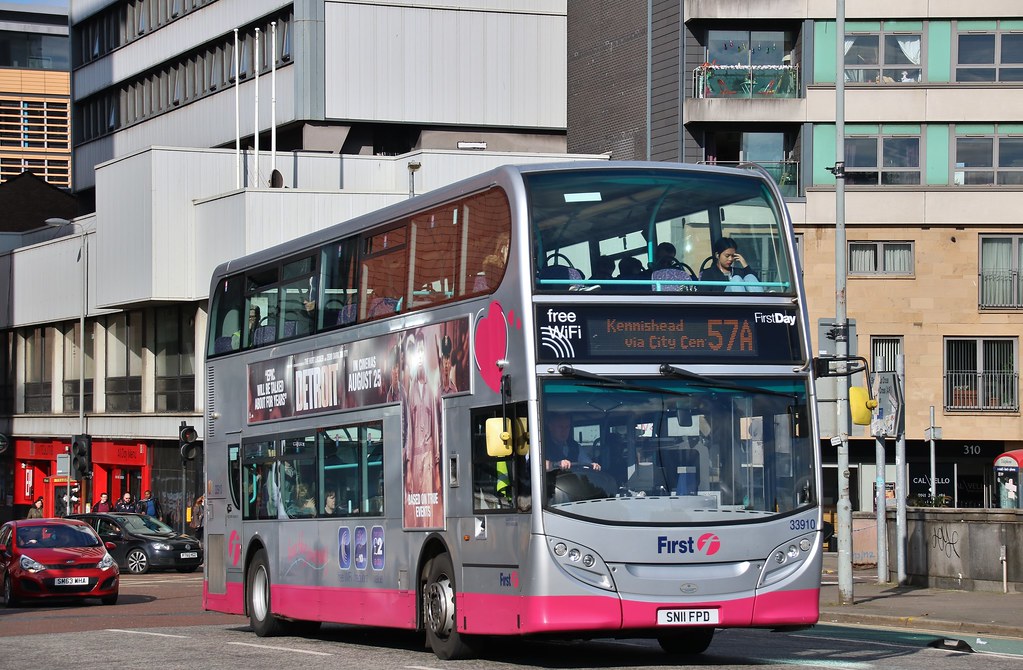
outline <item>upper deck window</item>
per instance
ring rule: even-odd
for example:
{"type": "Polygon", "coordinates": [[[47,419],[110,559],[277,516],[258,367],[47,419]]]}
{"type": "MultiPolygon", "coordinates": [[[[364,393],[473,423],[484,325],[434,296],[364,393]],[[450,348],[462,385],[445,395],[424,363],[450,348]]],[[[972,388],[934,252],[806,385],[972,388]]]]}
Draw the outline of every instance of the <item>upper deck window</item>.
{"type": "Polygon", "coordinates": [[[537,290],[544,292],[585,291],[647,293],[654,291],[710,292],[792,292],[789,247],[779,205],[765,181],[752,174],[704,170],[604,169],[553,172],[526,176],[534,250],[537,290]],[[720,256],[733,257],[739,255],[731,267],[717,264],[720,256]]]}

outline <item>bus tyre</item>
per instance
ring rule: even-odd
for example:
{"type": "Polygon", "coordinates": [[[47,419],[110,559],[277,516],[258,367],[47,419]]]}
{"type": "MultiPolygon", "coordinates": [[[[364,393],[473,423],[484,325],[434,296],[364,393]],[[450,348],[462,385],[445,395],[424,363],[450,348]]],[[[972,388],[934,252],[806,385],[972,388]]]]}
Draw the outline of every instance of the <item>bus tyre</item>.
{"type": "Polygon", "coordinates": [[[283,634],[283,627],[281,621],[272,614],[271,599],[271,584],[270,580],[267,555],[265,549],[260,549],[256,553],[248,571],[247,582],[248,605],[250,624],[254,632],[260,637],[271,637],[283,634]]]}
{"type": "Polygon", "coordinates": [[[694,655],[703,653],[710,645],[714,635],[715,629],[710,627],[701,627],[699,628],[688,628],[669,635],[661,635],[656,639],[664,652],[674,655],[694,655]]]}
{"type": "Polygon", "coordinates": [[[423,570],[426,576],[422,595],[423,617],[427,642],[437,657],[442,660],[471,658],[475,653],[472,637],[460,634],[457,630],[457,620],[454,573],[451,557],[447,554],[440,554],[427,563],[423,570]]]}

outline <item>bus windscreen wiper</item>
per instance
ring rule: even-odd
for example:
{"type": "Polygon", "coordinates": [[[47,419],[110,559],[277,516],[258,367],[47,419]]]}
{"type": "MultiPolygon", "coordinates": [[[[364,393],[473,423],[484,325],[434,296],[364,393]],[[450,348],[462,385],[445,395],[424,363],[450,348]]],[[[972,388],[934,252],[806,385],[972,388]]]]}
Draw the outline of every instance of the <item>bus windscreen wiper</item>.
{"type": "Polygon", "coordinates": [[[659,368],[661,374],[667,377],[674,377],[697,383],[704,387],[728,390],[735,390],[750,393],[762,394],[778,396],[791,399],[795,396],[791,393],[786,393],[754,386],[744,385],[709,377],[664,363],[659,368]]]}
{"type": "Polygon", "coordinates": [[[692,394],[657,387],[637,385],[628,383],[621,380],[593,373],[577,370],[569,365],[559,365],[558,370],[559,374],[566,377],[591,382],[593,386],[618,388],[622,390],[688,397],[692,394]]]}

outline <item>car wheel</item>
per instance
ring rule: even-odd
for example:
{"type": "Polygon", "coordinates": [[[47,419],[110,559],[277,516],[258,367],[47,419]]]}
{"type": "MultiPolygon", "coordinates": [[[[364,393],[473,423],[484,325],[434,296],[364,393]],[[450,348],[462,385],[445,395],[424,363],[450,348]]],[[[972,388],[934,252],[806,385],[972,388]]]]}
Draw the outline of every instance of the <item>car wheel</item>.
{"type": "Polygon", "coordinates": [[[126,557],[127,568],[130,573],[139,575],[148,573],[150,566],[147,554],[141,549],[136,548],[129,551],[126,557]]]}
{"type": "Polygon", "coordinates": [[[12,582],[9,575],[4,577],[3,586],[3,593],[6,607],[16,607],[19,603],[18,598],[14,595],[12,582]]]}
{"type": "Polygon", "coordinates": [[[426,631],[426,641],[440,660],[464,659],[476,655],[480,641],[478,637],[464,635],[457,631],[457,608],[453,565],[450,556],[445,553],[435,557],[424,566],[425,579],[422,595],[423,619],[426,631]]]}
{"type": "Polygon", "coordinates": [[[257,636],[262,637],[278,636],[284,633],[284,624],[272,613],[271,594],[271,584],[269,574],[267,554],[263,548],[256,552],[248,571],[247,584],[248,609],[250,624],[257,636]]]}
{"type": "Polygon", "coordinates": [[[104,605],[115,605],[118,599],[118,594],[115,594],[101,598],[101,603],[104,605]]]}

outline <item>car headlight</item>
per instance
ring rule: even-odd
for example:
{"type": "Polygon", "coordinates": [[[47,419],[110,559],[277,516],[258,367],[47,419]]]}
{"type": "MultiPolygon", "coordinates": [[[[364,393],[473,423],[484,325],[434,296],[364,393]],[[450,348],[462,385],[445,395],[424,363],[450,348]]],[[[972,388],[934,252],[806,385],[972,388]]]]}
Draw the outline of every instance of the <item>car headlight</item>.
{"type": "Polygon", "coordinates": [[[169,544],[157,542],[154,542],[152,545],[155,550],[162,551],[171,551],[173,547],[169,544]]]}
{"type": "Polygon", "coordinates": [[[107,570],[111,568],[115,565],[115,561],[108,552],[103,557],[98,564],[98,568],[102,570],[107,570]]]}
{"type": "Polygon", "coordinates": [[[46,566],[38,562],[26,555],[22,555],[20,558],[20,564],[21,568],[29,572],[38,572],[46,570],[46,566]]]}

